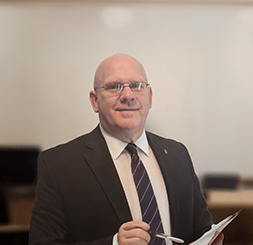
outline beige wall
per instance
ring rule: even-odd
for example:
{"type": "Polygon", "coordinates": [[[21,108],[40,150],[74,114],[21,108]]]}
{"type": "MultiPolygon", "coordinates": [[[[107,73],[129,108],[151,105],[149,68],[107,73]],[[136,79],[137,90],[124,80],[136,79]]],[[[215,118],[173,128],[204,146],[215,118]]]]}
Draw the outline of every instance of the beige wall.
{"type": "Polygon", "coordinates": [[[245,5],[155,4],[77,3],[50,3],[44,2],[36,3],[15,1],[11,3],[4,2],[0,3],[0,144],[38,144],[44,149],[69,140],[93,129],[98,122],[97,115],[93,112],[88,99],[88,93],[92,88],[93,74],[99,62],[106,57],[117,52],[123,52],[134,56],[141,60],[146,68],[154,93],[154,103],[148,119],[147,129],[159,134],[185,142],[192,156],[197,173],[202,174],[206,172],[238,172],[244,174],[253,174],[253,52],[253,5],[245,5]]]}

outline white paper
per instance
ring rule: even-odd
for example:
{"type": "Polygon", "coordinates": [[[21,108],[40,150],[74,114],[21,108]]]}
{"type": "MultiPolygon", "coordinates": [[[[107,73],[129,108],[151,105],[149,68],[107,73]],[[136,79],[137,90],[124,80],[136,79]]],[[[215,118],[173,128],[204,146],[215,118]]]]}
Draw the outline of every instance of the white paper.
{"type": "Polygon", "coordinates": [[[189,244],[190,245],[208,245],[212,244],[212,243],[215,239],[229,223],[237,217],[241,210],[234,214],[229,216],[223,220],[221,221],[217,224],[213,224],[210,230],[208,231],[201,237],[197,240],[189,244]]]}

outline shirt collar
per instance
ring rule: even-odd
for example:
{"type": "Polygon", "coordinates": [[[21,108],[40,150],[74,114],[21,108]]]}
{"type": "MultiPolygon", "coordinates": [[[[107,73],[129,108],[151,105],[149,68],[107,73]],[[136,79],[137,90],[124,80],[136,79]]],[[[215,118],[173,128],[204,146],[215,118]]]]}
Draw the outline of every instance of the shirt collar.
{"type": "MultiPolygon", "coordinates": [[[[128,143],[125,142],[118,139],[106,132],[100,124],[100,126],[101,132],[106,141],[108,147],[112,157],[115,161],[118,158],[127,145],[128,143]]],[[[146,135],[145,130],[144,130],[142,135],[140,137],[134,144],[136,144],[138,148],[148,156],[149,156],[149,146],[146,135]]]]}

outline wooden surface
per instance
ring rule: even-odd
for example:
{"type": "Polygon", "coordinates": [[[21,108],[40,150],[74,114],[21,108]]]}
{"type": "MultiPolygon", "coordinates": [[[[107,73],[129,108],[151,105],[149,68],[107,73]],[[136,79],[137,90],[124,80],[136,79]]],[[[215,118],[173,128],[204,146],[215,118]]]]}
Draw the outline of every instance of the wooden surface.
{"type": "Polygon", "coordinates": [[[31,226],[28,225],[0,225],[0,233],[12,233],[21,232],[25,232],[29,231],[29,227],[31,226]]]}
{"type": "Polygon", "coordinates": [[[33,207],[34,203],[34,196],[23,196],[25,197],[20,196],[14,197],[16,196],[12,197],[9,197],[7,201],[8,205],[9,223],[13,225],[28,225],[30,222],[31,215],[31,211],[33,207]]]}
{"type": "Polygon", "coordinates": [[[242,209],[242,211],[236,219],[232,223],[227,226],[223,232],[225,236],[224,245],[253,245],[253,188],[240,188],[236,190],[211,190],[205,191],[206,199],[207,197],[208,208],[213,218],[214,223],[217,223],[237,211],[242,209]]]}
{"type": "Polygon", "coordinates": [[[207,191],[206,194],[207,199],[209,208],[222,207],[236,207],[253,208],[253,191],[252,189],[246,190],[241,189],[243,190],[215,190],[207,191]]]}

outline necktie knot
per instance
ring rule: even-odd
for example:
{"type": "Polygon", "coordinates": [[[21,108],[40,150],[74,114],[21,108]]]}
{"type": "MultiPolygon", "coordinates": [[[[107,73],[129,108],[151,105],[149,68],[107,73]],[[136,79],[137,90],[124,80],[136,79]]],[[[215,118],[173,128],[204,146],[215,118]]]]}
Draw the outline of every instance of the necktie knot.
{"type": "Polygon", "coordinates": [[[133,143],[130,143],[124,148],[130,153],[131,157],[134,153],[135,154],[137,155],[137,146],[133,143]]]}

